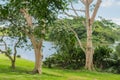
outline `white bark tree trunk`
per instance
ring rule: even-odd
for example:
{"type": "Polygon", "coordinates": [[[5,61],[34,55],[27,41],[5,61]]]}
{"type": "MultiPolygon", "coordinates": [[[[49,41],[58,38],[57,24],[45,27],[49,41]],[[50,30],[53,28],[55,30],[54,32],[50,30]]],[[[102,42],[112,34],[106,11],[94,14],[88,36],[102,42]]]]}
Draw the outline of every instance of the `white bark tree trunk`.
{"type": "Polygon", "coordinates": [[[86,26],[85,24],[86,28],[87,34],[87,39],[86,50],[86,54],[85,52],[86,56],[86,60],[85,67],[87,70],[93,70],[94,69],[93,62],[93,57],[94,51],[92,41],[92,26],[94,22],[98,9],[102,1],[103,0],[97,0],[97,2],[94,9],[92,16],[90,16],[90,12],[89,8],[90,4],[94,1],[92,0],[81,0],[81,2],[85,5],[85,9],[86,21],[86,26]]]}
{"type": "Polygon", "coordinates": [[[93,53],[94,55],[93,51],[92,38],[92,26],[88,26],[87,29],[87,40],[86,53],[86,61],[85,68],[89,70],[93,70],[93,53]]]}

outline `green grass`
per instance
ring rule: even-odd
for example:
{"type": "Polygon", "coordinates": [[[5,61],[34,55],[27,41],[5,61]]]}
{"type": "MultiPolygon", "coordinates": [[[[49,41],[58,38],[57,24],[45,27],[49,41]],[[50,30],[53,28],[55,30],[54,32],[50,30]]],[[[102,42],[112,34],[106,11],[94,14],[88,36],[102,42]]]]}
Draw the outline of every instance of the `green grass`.
{"type": "Polygon", "coordinates": [[[80,70],[72,71],[74,70],[65,70],[55,69],[43,68],[43,72],[42,75],[37,74],[35,75],[27,73],[32,70],[34,66],[34,63],[33,62],[22,59],[17,59],[16,65],[16,69],[14,70],[13,71],[10,67],[10,62],[8,58],[3,55],[0,54],[0,80],[120,80],[120,75],[116,74],[108,73],[92,72],[80,70]]]}

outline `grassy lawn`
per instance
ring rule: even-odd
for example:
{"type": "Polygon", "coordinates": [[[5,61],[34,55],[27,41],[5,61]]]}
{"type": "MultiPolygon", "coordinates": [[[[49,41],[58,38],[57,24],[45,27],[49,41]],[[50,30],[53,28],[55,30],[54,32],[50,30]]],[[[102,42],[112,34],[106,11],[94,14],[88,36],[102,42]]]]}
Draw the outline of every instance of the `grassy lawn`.
{"type": "Polygon", "coordinates": [[[14,70],[10,69],[10,62],[8,58],[3,55],[0,54],[0,80],[120,80],[120,75],[116,74],[107,73],[93,72],[77,70],[77,71],[68,70],[52,69],[47,68],[43,68],[43,74],[41,75],[36,74],[36,75],[31,74],[27,73],[32,70],[34,66],[34,63],[33,62],[22,59],[17,59],[16,68],[16,70],[14,70]]]}

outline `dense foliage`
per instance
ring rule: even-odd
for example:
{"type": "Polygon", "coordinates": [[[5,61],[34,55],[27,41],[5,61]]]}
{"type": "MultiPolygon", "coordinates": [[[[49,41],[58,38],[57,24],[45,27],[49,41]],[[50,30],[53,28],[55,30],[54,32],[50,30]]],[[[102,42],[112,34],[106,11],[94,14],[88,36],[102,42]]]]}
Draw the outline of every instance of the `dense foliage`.
{"type": "Polygon", "coordinates": [[[69,50],[69,53],[65,52],[60,52],[56,54],[51,55],[48,59],[47,57],[45,62],[44,60],[44,65],[45,65],[51,68],[52,67],[59,67],[67,69],[79,69],[84,66],[85,62],[85,55],[83,51],[81,49],[77,48],[71,48],[73,49],[69,50]]]}
{"type": "MultiPolygon", "coordinates": [[[[85,62],[85,55],[81,48],[79,47],[78,42],[75,37],[73,32],[71,31],[70,27],[77,33],[80,40],[82,41],[84,47],[85,45],[86,31],[84,26],[82,22],[84,19],[82,16],[81,18],[69,19],[60,20],[56,21],[56,23],[52,29],[51,27],[52,32],[50,34],[50,40],[53,41],[54,41],[55,45],[57,45],[56,49],[58,50],[57,53],[52,55],[44,61],[44,64],[48,66],[49,67],[59,67],[71,69],[78,69],[84,66],[85,62]]],[[[118,25],[117,25],[112,22],[108,20],[103,19],[100,21],[96,21],[93,26],[93,41],[95,46],[94,59],[95,68],[98,68],[102,70],[109,71],[108,69],[112,69],[110,68],[114,65],[114,71],[118,69],[116,66],[115,66],[116,64],[118,65],[118,63],[117,63],[114,64],[113,59],[118,62],[120,61],[119,60],[114,58],[113,56],[117,55],[114,53],[112,48],[110,48],[111,44],[115,44],[113,43],[117,40],[119,40],[119,36],[118,35],[119,33],[118,28],[119,30],[118,25]]]]}
{"type": "MultiPolygon", "coordinates": [[[[80,49],[77,48],[77,49],[72,48],[74,49],[73,53],[69,52],[70,53],[61,53],[63,52],[55,54],[52,55],[44,61],[44,65],[50,68],[55,67],[63,68],[68,69],[79,69],[84,67],[85,61],[85,56],[84,52],[80,49]]],[[[106,46],[100,46],[96,47],[94,55],[94,61],[95,69],[99,71],[103,71],[116,73],[120,73],[120,56],[116,55],[118,54],[113,53],[113,50],[110,48],[106,46]]]]}
{"type": "Polygon", "coordinates": [[[96,48],[94,54],[94,63],[97,68],[103,69],[108,67],[109,65],[107,61],[108,58],[110,58],[110,54],[113,54],[112,49],[106,46],[99,46],[97,47],[96,48]]]}

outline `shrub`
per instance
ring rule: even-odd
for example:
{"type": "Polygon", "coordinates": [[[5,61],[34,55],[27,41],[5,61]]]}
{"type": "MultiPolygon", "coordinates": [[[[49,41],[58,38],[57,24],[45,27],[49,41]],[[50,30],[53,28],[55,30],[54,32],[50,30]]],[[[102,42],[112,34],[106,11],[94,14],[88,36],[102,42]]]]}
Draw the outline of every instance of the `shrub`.
{"type": "Polygon", "coordinates": [[[103,71],[115,73],[120,73],[120,58],[118,54],[117,53],[113,53],[113,50],[110,48],[106,46],[98,46],[95,50],[94,59],[94,63],[95,67],[96,67],[102,70],[103,71]]]}
{"type": "Polygon", "coordinates": [[[17,58],[21,58],[21,56],[19,55],[17,55],[17,58]]]}
{"type": "Polygon", "coordinates": [[[62,51],[60,54],[60,52],[56,54],[51,55],[48,59],[47,57],[45,61],[44,60],[44,65],[48,66],[49,67],[54,67],[54,66],[68,69],[79,69],[79,68],[84,66],[85,62],[85,55],[83,51],[79,48],[75,48],[77,49],[70,50],[69,53],[64,53],[66,52],[62,53],[62,51]]]}
{"type": "Polygon", "coordinates": [[[100,46],[96,47],[94,54],[94,63],[95,67],[102,69],[107,68],[109,65],[107,60],[105,59],[108,59],[110,57],[110,53],[112,53],[112,49],[106,46],[100,46]]]}

